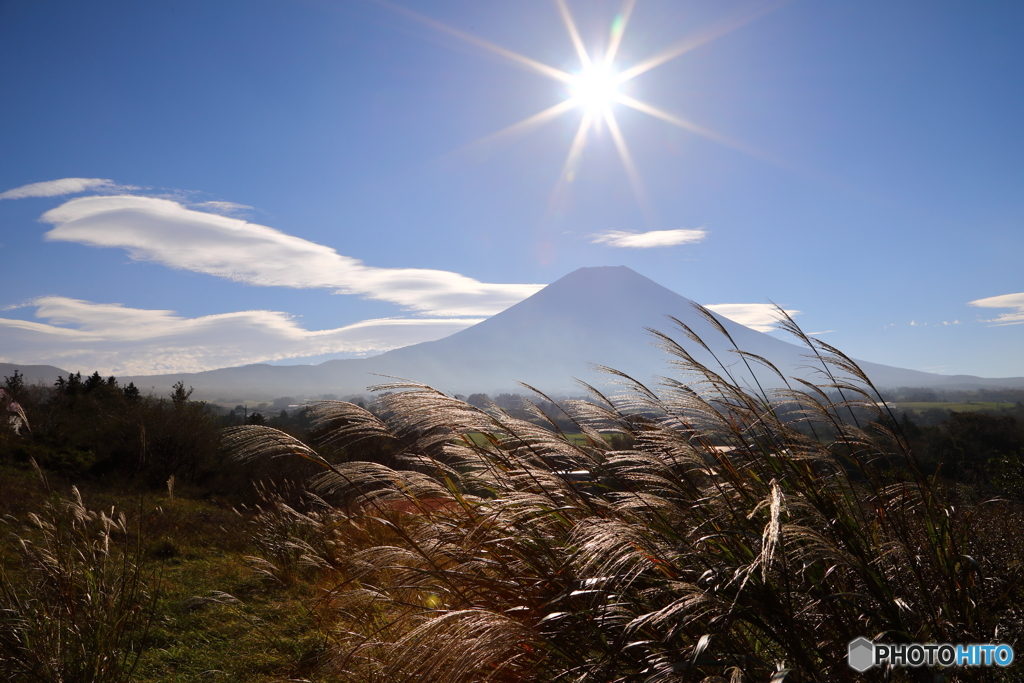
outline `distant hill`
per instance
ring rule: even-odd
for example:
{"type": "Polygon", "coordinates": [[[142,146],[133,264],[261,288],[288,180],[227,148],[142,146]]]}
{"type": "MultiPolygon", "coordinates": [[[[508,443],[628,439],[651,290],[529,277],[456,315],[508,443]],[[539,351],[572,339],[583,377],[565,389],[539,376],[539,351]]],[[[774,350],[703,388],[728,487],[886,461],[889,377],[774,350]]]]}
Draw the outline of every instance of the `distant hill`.
{"type": "MultiPolygon", "coordinates": [[[[608,377],[593,370],[592,363],[613,367],[647,383],[655,376],[671,374],[668,354],[654,347],[646,326],[671,334],[703,362],[715,362],[674,328],[666,316],[672,315],[694,328],[720,357],[736,364],[737,357],[727,351],[726,341],[695,312],[690,301],[630,269],[621,267],[580,268],[516,305],[480,323],[441,340],[400,348],[366,359],[333,360],[313,366],[274,366],[259,364],[188,374],[124,377],[121,382],[133,381],[144,391],[168,393],[176,380],[195,388],[195,397],[225,400],[266,400],[281,396],[316,397],[328,393],[340,396],[365,392],[367,386],[388,380],[373,375],[391,375],[419,381],[452,393],[517,391],[521,381],[553,394],[580,393],[572,377],[600,383],[608,377]]],[[[987,379],[969,376],[946,376],[864,362],[862,366],[879,387],[932,387],[965,388],[985,386],[1024,387],[1024,378],[987,379]]],[[[767,357],[788,374],[808,376],[806,350],[716,315],[742,349],[767,357]]],[[[772,382],[767,372],[758,375],[772,382]]],[[[737,365],[736,373],[746,375],[737,365]]]]}
{"type": "Polygon", "coordinates": [[[0,363],[0,380],[6,377],[12,376],[17,369],[24,377],[24,381],[29,385],[40,383],[46,385],[53,385],[58,376],[66,376],[72,374],[58,367],[47,365],[25,365],[6,363],[0,363]]]}

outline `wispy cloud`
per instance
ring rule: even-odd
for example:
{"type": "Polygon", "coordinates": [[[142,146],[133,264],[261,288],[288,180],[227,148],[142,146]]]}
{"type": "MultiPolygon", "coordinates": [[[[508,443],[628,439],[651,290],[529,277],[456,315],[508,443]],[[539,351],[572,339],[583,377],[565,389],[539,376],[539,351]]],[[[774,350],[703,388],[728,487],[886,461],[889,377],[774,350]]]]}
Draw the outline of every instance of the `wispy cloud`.
{"type": "Polygon", "coordinates": [[[68,370],[126,375],[192,372],[244,364],[326,354],[365,355],[443,337],[475,324],[479,319],[402,318],[367,320],[340,328],[315,331],[304,330],[288,313],[254,310],[190,318],[179,316],[173,311],[128,308],[118,304],[102,304],[62,297],[44,297],[31,303],[36,307],[35,317],[46,322],[0,318],[0,335],[4,340],[0,361],[28,364],[52,364],[68,370]]]}
{"type": "Polygon", "coordinates": [[[189,270],[256,285],[301,288],[330,288],[341,294],[353,294],[397,304],[411,311],[438,316],[490,316],[537,292],[543,285],[483,283],[455,272],[423,269],[371,267],[326,246],[236,218],[193,210],[171,199],[136,196],[94,196],[75,199],[45,213],[40,219],[56,226],[46,234],[46,239],[81,243],[93,246],[125,249],[132,259],[158,262],[173,268],[189,270]]]}
{"type": "Polygon", "coordinates": [[[226,201],[207,201],[191,205],[193,208],[229,216],[236,215],[243,212],[252,210],[255,207],[226,201]]]}
{"type": "Polygon", "coordinates": [[[699,242],[703,240],[707,233],[705,229],[675,229],[673,230],[652,231],[644,232],[608,231],[591,235],[591,243],[623,248],[651,248],[666,247],[699,242]]]}
{"type": "MultiPolygon", "coordinates": [[[[705,305],[705,307],[731,320],[761,332],[769,332],[773,330],[780,317],[774,304],[760,303],[745,304],[739,303],[719,304],[705,305]]],[[[787,314],[792,317],[801,313],[797,310],[784,309],[787,314]]]]}
{"type": "Polygon", "coordinates": [[[0,200],[36,197],[48,197],[79,193],[87,191],[126,191],[139,189],[133,186],[121,186],[108,179],[88,178],[66,178],[29,184],[0,193],[0,200]]]}
{"type": "Polygon", "coordinates": [[[969,305],[987,308],[1005,308],[1014,309],[1010,312],[1002,313],[993,318],[983,321],[997,325],[1007,325],[1024,323],[1024,292],[983,298],[969,302],[969,305]]]}

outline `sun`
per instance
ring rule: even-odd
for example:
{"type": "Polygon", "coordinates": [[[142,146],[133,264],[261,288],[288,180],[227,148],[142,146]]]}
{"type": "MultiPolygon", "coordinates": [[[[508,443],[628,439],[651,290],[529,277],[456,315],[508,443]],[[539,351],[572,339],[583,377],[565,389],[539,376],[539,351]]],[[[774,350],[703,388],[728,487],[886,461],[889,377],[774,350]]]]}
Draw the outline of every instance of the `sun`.
{"type": "Polygon", "coordinates": [[[603,54],[593,53],[586,48],[565,0],[554,0],[580,63],[579,72],[572,73],[556,68],[423,16],[386,0],[377,1],[412,19],[503,57],[520,66],[562,83],[567,89],[568,97],[550,107],[483,138],[478,143],[525,131],[550,121],[572,110],[582,109],[583,115],[559,177],[557,188],[573,181],[591,131],[604,123],[616,148],[638,202],[648,217],[652,216],[644,188],[625,139],[615,117],[615,105],[625,106],[725,145],[756,156],[763,156],[752,148],[621,92],[619,88],[628,81],[736,29],[783,4],[787,0],[772,0],[753,6],[744,13],[732,16],[700,33],[686,37],[667,49],[625,69],[617,69],[616,57],[637,0],[626,0],[611,24],[606,48],[603,54]]]}
{"type": "Polygon", "coordinates": [[[572,100],[592,116],[602,115],[617,99],[617,90],[619,83],[614,72],[609,68],[602,66],[592,66],[575,75],[568,85],[569,92],[572,100]]]}

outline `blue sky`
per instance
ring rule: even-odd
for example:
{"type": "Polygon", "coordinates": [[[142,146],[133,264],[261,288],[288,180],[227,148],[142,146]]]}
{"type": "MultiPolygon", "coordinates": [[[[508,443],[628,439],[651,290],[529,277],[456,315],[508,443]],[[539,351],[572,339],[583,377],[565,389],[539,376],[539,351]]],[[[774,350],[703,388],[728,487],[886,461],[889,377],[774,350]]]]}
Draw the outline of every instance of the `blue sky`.
{"type": "Polygon", "coordinates": [[[769,299],[792,311],[803,327],[858,358],[914,369],[995,377],[1024,375],[1024,20],[1024,5],[1013,2],[795,0],[791,2],[552,2],[299,0],[150,3],[11,0],[0,2],[0,246],[4,285],[0,303],[0,362],[50,363],[72,370],[121,374],[199,370],[255,362],[305,362],[370,353],[453,333],[582,266],[626,265],[683,295],[764,330],[769,299]],[[610,72],[636,76],[614,86],[585,70],[565,16],[599,72],[614,26],[625,27],[610,72]],[[560,116],[494,135],[553,106],[560,116]]]}

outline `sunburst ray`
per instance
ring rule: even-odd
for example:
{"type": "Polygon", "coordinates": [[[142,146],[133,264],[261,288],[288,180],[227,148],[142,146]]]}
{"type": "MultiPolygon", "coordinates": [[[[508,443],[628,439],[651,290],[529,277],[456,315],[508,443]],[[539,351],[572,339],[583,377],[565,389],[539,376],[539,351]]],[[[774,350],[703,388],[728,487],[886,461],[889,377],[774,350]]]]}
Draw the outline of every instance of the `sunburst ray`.
{"type": "Polygon", "coordinates": [[[413,20],[474,45],[506,58],[519,65],[558,81],[566,83],[572,82],[573,75],[530,58],[444,24],[386,0],[378,0],[379,3],[413,20]]]}
{"type": "Polygon", "coordinates": [[[555,0],[556,4],[584,70],[588,70],[592,68],[592,61],[583,43],[571,14],[564,0],[555,0]]]}
{"type": "Polygon", "coordinates": [[[529,131],[557,118],[563,114],[577,107],[577,103],[570,99],[567,99],[542,111],[527,117],[500,130],[477,139],[461,147],[459,152],[467,149],[529,131]]]}
{"type": "Polygon", "coordinates": [[[611,110],[612,104],[621,104],[678,127],[760,159],[786,167],[762,151],[670,113],[618,91],[617,87],[638,76],[741,27],[785,4],[791,0],[771,0],[752,7],[742,14],[731,17],[625,70],[614,73],[614,63],[637,0],[624,0],[622,8],[612,22],[607,50],[597,63],[587,50],[565,0],[554,0],[581,65],[581,72],[574,74],[561,70],[424,16],[387,0],[377,0],[383,5],[419,23],[505,58],[517,65],[567,85],[571,91],[567,99],[464,146],[465,149],[530,130],[577,108],[583,108],[583,115],[551,196],[549,206],[553,206],[566,184],[574,179],[590,131],[604,122],[607,126],[638,203],[650,223],[655,223],[653,208],[622,132],[611,110]]]}
{"type": "Polygon", "coordinates": [[[642,181],[633,161],[624,137],[610,108],[606,108],[604,112],[604,119],[625,169],[635,196],[649,224],[656,225],[655,215],[642,181]]]}
{"type": "Polygon", "coordinates": [[[697,134],[726,146],[777,165],[784,165],[766,152],[750,145],[723,135],[660,109],[654,106],[631,97],[620,93],[616,93],[616,100],[625,105],[683,129],[697,134]]]}
{"type": "Polygon", "coordinates": [[[578,165],[587,141],[587,135],[593,123],[593,115],[589,110],[585,110],[557,180],[549,198],[546,214],[550,215],[556,211],[559,201],[569,184],[573,183],[578,165]]]}
{"type": "Polygon", "coordinates": [[[623,5],[622,9],[612,22],[609,45],[604,58],[604,65],[608,70],[612,67],[628,22],[636,3],[636,0],[626,0],[623,5]]]}
{"type": "Polygon", "coordinates": [[[716,39],[728,34],[791,1],[789,0],[778,0],[774,2],[764,3],[738,16],[728,18],[711,27],[699,34],[685,38],[671,47],[623,71],[618,74],[619,83],[623,83],[716,39]]]}
{"type": "Polygon", "coordinates": [[[588,110],[584,114],[568,154],[559,178],[559,182],[573,182],[579,160],[586,145],[588,132],[593,123],[593,116],[588,110]]]}

